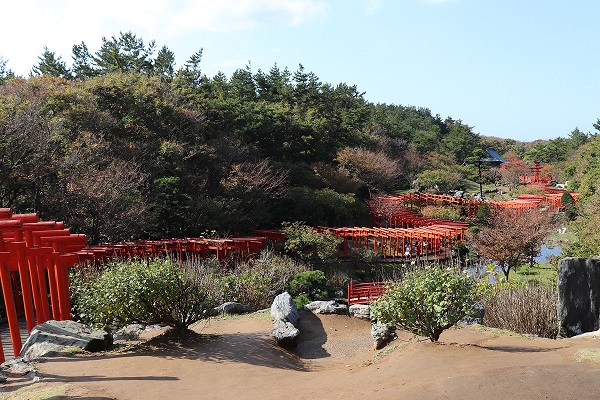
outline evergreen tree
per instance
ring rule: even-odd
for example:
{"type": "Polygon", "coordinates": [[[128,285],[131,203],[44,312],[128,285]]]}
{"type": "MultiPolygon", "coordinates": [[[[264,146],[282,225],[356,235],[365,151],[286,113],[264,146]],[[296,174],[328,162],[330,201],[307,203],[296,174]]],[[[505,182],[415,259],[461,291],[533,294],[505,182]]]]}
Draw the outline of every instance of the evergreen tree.
{"type": "Polygon", "coordinates": [[[15,76],[14,72],[6,67],[7,63],[7,60],[4,60],[2,56],[0,56],[0,85],[1,85],[7,80],[14,77],[15,76]]]}
{"type": "Polygon", "coordinates": [[[251,70],[250,65],[247,65],[245,69],[239,69],[234,72],[230,80],[230,85],[232,94],[245,101],[256,101],[256,87],[253,76],[251,70]]]}
{"type": "Polygon", "coordinates": [[[93,60],[92,56],[88,49],[87,45],[83,42],[80,43],[73,46],[72,51],[72,60],[73,58],[72,72],[74,79],[79,81],[83,81],[87,79],[99,75],[92,64],[93,60]]]}
{"type": "Polygon", "coordinates": [[[38,57],[39,63],[32,68],[32,75],[48,75],[56,77],[71,79],[72,76],[64,61],[63,62],[60,56],[56,57],[55,52],[50,51],[46,46],[42,55],[38,57]]]}
{"type": "Polygon", "coordinates": [[[185,62],[183,67],[178,70],[177,75],[179,86],[186,86],[190,88],[198,88],[202,81],[202,76],[200,64],[201,63],[202,55],[203,50],[201,49],[191,55],[189,59],[185,62]]]}
{"type": "Polygon", "coordinates": [[[175,75],[174,65],[175,63],[175,56],[173,52],[164,45],[159,51],[155,60],[154,61],[154,66],[153,73],[161,78],[165,82],[171,82],[175,75]]]}
{"type": "Polygon", "coordinates": [[[102,37],[102,45],[92,58],[100,74],[104,74],[121,71],[123,72],[134,71],[149,74],[153,72],[153,61],[151,57],[155,50],[156,46],[153,40],[146,46],[143,40],[130,31],[125,33],[121,32],[118,38],[113,36],[109,39],[102,37]]]}
{"type": "Polygon", "coordinates": [[[305,72],[303,65],[300,63],[298,70],[293,75],[294,86],[293,93],[296,104],[304,106],[315,106],[319,99],[321,82],[320,84],[317,76],[312,72],[305,72]]]}

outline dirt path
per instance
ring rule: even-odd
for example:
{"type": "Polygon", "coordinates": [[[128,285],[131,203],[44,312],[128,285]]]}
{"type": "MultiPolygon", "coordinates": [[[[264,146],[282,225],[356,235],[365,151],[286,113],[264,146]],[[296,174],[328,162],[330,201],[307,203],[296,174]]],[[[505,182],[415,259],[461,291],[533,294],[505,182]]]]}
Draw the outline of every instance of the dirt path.
{"type": "Polygon", "coordinates": [[[344,316],[317,316],[304,313],[301,322],[302,339],[294,353],[275,345],[270,335],[271,323],[265,316],[254,314],[246,317],[214,320],[193,328],[200,333],[176,338],[168,334],[154,338],[129,350],[96,355],[77,355],[52,359],[37,365],[41,382],[32,385],[29,379],[13,380],[2,388],[4,398],[59,399],[297,399],[482,399],[600,399],[600,338],[565,339],[557,341],[533,339],[485,330],[480,327],[467,327],[445,331],[437,344],[415,339],[410,334],[403,334],[380,352],[373,351],[368,322],[344,316]],[[581,355],[586,356],[593,361],[578,361],[581,355]]]}

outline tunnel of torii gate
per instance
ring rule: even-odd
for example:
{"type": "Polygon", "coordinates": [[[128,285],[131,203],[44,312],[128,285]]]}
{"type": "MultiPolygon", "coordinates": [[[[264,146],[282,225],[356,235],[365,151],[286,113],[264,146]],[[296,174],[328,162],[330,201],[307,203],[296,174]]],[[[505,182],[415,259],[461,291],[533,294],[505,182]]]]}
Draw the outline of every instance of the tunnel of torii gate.
{"type": "MultiPolygon", "coordinates": [[[[445,195],[422,193],[409,193],[405,194],[378,196],[371,199],[369,205],[373,221],[373,226],[380,227],[410,227],[416,221],[427,218],[419,216],[416,212],[425,206],[461,208],[463,215],[467,218],[476,218],[478,208],[485,202],[480,200],[471,198],[461,198],[445,195]]],[[[493,209],[510,208],[520,213],[526,210],[543,206],[551,211],[556,211],[562,208],[561,197],[567,191],[577,203],[579,193],[549,187],[542,185],[528,185],[538,187],[545,191],[544,195],[521,194],[516,199],[508,201],[485,201],[486,205],[493,209]]]]}
{"type": "MultiPolygon", "coordinates": [[[[331,231],[335,236],[343,238],[341,256],[345,260],[351,256],[351,249],[371,250],[380,253],[385,261],[433,260],[451,257],[455,243],[463,240],[468,224],[466,223],[439,219],[441,220],[429,220],[430,223],[408,228],[369,228],[363,227],[341,228],[329,228],[321,227],[320,231],[331,231]]],[[[423,222],[427,220],[422,218],[423,222]]]]}
{"type": "MultiPolygon", "coordinates": [[[[478,208],[483,204],[482,200],[458,198],[452,196],[423,193],[409,193],[407,194],[379,196],[370,200],[369,204],[374,228],[330,228],[336,235],[344,237],[344,256],[347,257],[347,248],[356,247],[370,248],[381,251],[384,258],[391,257],[392,260],[406,258],[411,259],[422,256],[437,258],[444,258],[452,254],[452,249],[456,242],[464,240],[464,233],[468,227],[468,223],[439,219],[424,218],[416,211],[425,206],[444,207],[461,207],[465,217],[470,218],[476,217],[478,208]]],[[[544,196],[524,194],[520,195],[514,200],[497,202],[489,201],[484,202],[492,209],[513,209],[518,216],[523,212],[543,206],[553,212],[563,207],[560,201],[564,191],[545,187],[546,192],[544,196]]],[[[576,202],[579,193],[569,192],[576,202]]]]}

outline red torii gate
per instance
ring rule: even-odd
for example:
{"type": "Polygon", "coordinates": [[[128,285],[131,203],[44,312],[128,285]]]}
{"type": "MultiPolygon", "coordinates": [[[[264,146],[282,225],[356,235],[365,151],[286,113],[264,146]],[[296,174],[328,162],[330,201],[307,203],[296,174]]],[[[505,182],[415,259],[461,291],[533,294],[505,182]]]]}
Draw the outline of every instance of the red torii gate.
{"type": "MultiPolygon", "coordinates": [[[[37,214],[13,214],[11,209],[4,208],[0,210],[0,277],[14,356],[18,356],[22,345],[18,320],[18,313],[24,314],[28,333],[37,324],[43,323],[51,317],[58,320],[70,319],[69,291],[67,269],[80,260],[75,252],[85,247],[85,235],[72,235],[69,230],[64,229],[64,223],[55,221],[39,222],[37,214]]],[[[5,356],[0,345],[0,359],[4,362],[5,356]]]]}

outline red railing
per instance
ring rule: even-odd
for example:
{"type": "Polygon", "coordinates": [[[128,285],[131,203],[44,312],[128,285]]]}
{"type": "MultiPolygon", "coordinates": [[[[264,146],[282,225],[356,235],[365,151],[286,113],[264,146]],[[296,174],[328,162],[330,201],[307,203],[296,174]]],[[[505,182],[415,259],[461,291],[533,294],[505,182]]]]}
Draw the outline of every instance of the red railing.
{"type": "Polygon", "coordinates": [[[350,281],[348,288],[348,296],[347,300],[349,305],[356,304],[367,304],[378,299],[381,295],[385,292],[387,283],[383,282],[378,282],[356,283],[350,281]]]}

